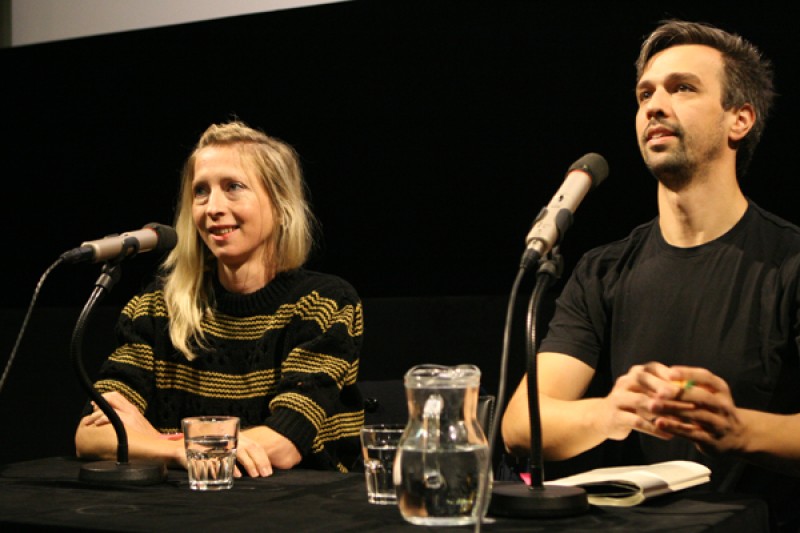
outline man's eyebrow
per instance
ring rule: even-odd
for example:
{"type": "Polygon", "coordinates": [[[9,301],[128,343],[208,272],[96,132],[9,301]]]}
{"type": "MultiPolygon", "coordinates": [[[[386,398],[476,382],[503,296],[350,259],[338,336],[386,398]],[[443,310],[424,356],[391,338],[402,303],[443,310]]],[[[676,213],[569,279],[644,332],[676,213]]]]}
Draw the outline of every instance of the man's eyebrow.
{"type": "MultiPolygon", "coordinates": [[[[687,82],[691,82],[698,85],[702,84],[701,78],[695,74],[690,72],[673,72],[666,76],[664,83],[687,82]]],[[[654,85],[653,81],[642,77],[636,86],[636,90],[654,85]]]]}
{"type": "Polygon", "coordinates": [[[689,72],[675,72],[677,73],[672,73],[667,77],[667,81],[673,82],[678,81],[687,81],[691,82],[695,84],[701,84],[702,82],[701,78],[697,75],[693,73],[689,72]]]}

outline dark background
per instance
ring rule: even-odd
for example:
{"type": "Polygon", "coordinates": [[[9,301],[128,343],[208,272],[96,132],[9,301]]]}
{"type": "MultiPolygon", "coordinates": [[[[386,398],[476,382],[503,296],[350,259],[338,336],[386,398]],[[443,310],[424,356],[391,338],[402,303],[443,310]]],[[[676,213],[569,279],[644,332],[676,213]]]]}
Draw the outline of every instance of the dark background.
{"type": "MultiPolygon", "coordinates": [[[[611,168],[609,179],[584,201],[562,248],[568,271],[588,248],[625,236],[632,227],[656,216],[655,183],[641,162],[634,136],[634,64],[642,38],[663,18],[674,17],[711,22],[752,39],[775,64],[779,99],[742,189],[761,206],[797,224],[797,172],[792,164],[800,113],[795,95],[800,87],[794,8],[761,2],[672,1],[667,3],[562,1],[375,0],[334,4],[0,50],[0,97],[4,135],[0,147],[4,248],[0,269],[5,288],[0,306],[0,362],[5,366],[39,278],[63,251],[111,233],[137,229],[150,222],[172,223],[180,167],[206,126],[236,117],[292,144],[300,152],[321,232],[309,267],[341,275],[353,284],[364,298],[366,327],[363,379],[399,379],[407,368],[419,362],[476,363],[483,369],[485,389],[496,392],[506,302],[531,221],[557,189],[569,164],[587,152],[603,153],[611,168]]],[[[65,265],[54,270],[43,286],[0,398],[0,415],[5,422],[0,445],[11,459],[72,452],[72,432],[84,400],[69,363],[70,333],[100,271],[98,265],[65,265]]],[[[113,345],[112,326],[120,307],[152,276],[160,258],[148,253],[123,264],[123,278],[101,306],[86,332],[87,367],[93,371],[113,345]]],[[[521,329],[516,329],[509,379],[513,388],[522,373],[521,329]]],[[[524,306],[530,282],[519,296],[524,306]]]]}

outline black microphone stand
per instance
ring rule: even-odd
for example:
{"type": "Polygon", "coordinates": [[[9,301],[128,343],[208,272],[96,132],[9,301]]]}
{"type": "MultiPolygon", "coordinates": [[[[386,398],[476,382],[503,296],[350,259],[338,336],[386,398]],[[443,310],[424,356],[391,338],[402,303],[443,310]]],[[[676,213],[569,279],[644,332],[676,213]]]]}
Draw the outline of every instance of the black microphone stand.
{"type": "MultiPolygon", "coordinates": [[[[127,250],[123,247],[123,253],[113,261],[106,262],[91,294],[79,317],[73,332],[71,343],[71,357],[74,369],[84,390],[108,418],[116,433],[118,443],[117,450],[117,461],[97,461],[82,465],[79,475],[80,480],[89,483],[119,485],[150,485],[164,482],[167,474],[166,465],[162,462],[142,461],[128,462],[128,442],[126,430],[119,416],[113,408],[94,387],[85,370],[82,355],[82,348],[84,331],[96,304],[110,291],[120,278],[120,262],[127,256],[127,250]]],[[[137,248],[139,244],[131,244],[137,248]]]]}
{"type": "Polygon", "coordinates": [[[530,485],[517,482],[495,482],[490,505],[490,513],[503,516],[520,517],[548,517],[569,516],[585,512],[589,509],[588,498],[584,489],[570,486],[544,485],[544,472],[540,412],[538,393],[537,353],[538,349],[537,322],[543,294],[560,278],[563,268],[563,260],[556,246],[552,251],[540,260],[535,286],[529,304],[526,326],[527,385],[531,443],[531,453],[528,470],[530,477],[530,485]]]}

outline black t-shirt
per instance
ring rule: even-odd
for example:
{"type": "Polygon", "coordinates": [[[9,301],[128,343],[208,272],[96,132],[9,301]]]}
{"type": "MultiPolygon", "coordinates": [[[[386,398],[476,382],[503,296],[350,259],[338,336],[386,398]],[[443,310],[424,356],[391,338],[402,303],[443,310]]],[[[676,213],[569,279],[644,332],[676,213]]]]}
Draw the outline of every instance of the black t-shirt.
{"type": "MultiPolygon", "coordinates": [[[[572,355],[596,369],[596,379],[605,378],[610,384],[633,365],[656,360],[667,365],[687,365],[704,367],[728,381],[736,406],[780,413],[800,413],[800,279],[800,229],[750,203],[745,215],[729,232],[712,242],[693,248],[675,248],[664,241],[656,219],[635,229],[626,239],[592,250],[581,259],[556,303],[556,311],[539,351],[572,355]]],[[[634,431],[619,462],[652,462],[681,458],[699,461],[712,467],[712,484],[718,489],[763,493],[773,489],[777,474],[742,464],[732,458],[712,458],[702,455],[685,439],[662,440],[634,431]]],[[[788,489],[793,501],[800,495],[800,480],[787,478],[777,484],[788,489]]]]}

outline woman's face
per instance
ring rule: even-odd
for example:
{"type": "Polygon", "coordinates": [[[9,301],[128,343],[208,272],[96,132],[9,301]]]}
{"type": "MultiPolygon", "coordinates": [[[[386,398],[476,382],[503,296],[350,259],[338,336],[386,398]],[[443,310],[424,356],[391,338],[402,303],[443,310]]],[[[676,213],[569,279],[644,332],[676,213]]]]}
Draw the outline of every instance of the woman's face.
{"type": "Polygon", "coordinates": [[[235,271],[245,267],[248,275],[266,274],[268,265],[273,259],[276,224],[273,206],[263,181],[258,177],[236,146],[210,146],[200,150],[196,155],[192,185],[193,201],[193,219],[199,235],[222,266],[235,271]]]}

